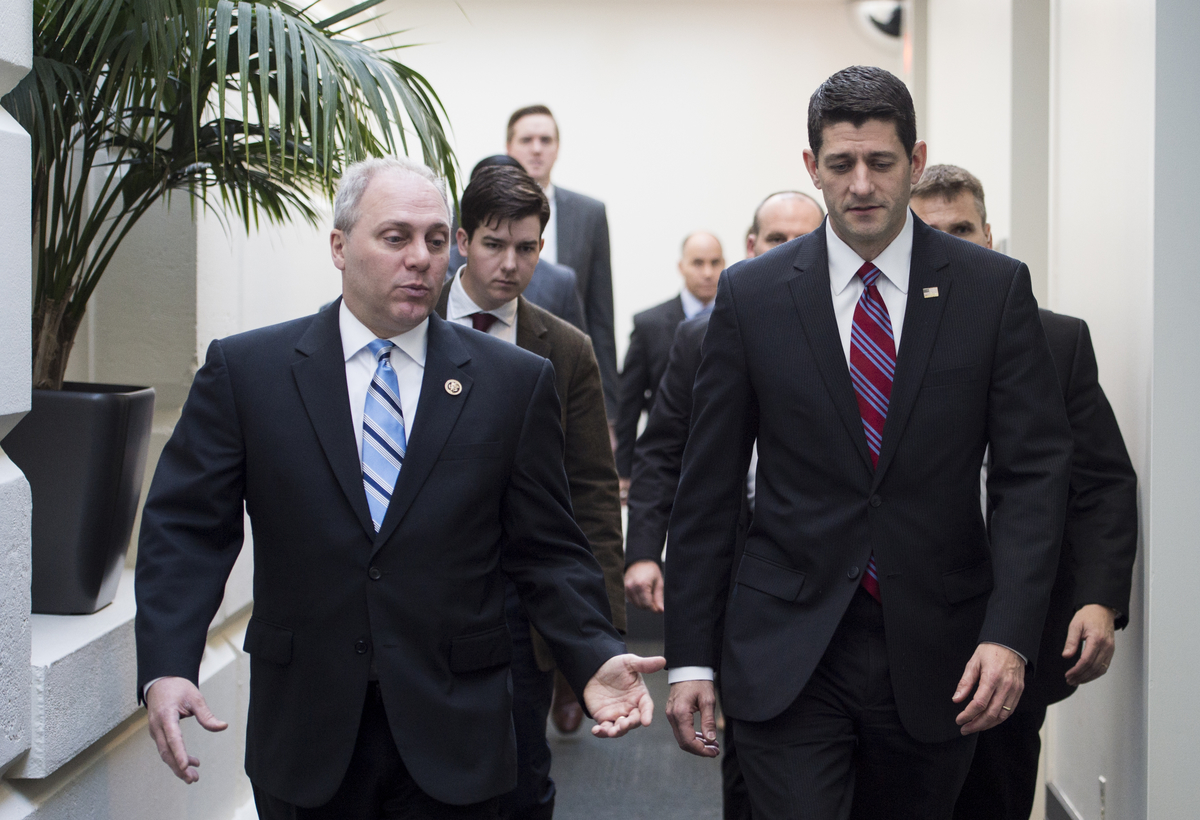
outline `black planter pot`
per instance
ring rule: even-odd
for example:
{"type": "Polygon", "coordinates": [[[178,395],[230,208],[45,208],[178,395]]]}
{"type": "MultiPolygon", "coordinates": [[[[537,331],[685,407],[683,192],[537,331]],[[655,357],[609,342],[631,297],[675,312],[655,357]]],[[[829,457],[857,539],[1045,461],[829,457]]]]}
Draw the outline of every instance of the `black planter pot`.
{"type": "Polygon", "coordinates": [[[62,391],[33,390],[31,411],[0,444],[30,482],[33,500],[32,543],[32,611],[41,614],[88,614],[107,606],[114,598],[128,546],[142,485],[152,423],[155,389],[105,384],[65,383],[62,391]]]}

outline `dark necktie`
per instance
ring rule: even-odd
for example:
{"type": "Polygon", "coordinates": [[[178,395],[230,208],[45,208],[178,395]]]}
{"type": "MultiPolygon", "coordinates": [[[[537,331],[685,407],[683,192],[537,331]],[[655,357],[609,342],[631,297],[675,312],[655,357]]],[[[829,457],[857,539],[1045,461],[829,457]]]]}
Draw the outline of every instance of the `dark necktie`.
{"type": "MultiPolygon", "coordinates": [[[[877,467],[894,376],[896,355],[893,329],[888,311],[876,284],[881,274],[880,269],[866,261],[857,272],[865,287],[854,311],[850,349],[850,371],[873,466],[877,467]]],[[[876,562],[872,552],[866,572],[862,576],[861,584],[877,601],[881,601],[876,562]]]]}
{"type": "Polygon", "coordinates": [[[494,315],[483,312],[478,312],[468,315],[472,322],[472,327],[476,330],[485,333],[487,333],[491,327],[499,318],[494,315]]]}

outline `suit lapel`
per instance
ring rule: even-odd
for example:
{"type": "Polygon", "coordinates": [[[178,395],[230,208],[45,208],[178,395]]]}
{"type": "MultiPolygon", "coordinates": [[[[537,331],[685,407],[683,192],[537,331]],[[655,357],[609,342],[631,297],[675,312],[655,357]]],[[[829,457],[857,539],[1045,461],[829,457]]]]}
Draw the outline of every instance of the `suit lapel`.
{"type": "Polygon", "coordinates": [[[879,463],[875,473],[874,487],[878,487],[894,455],[919,391],[937,334],[944,306],[950,297],[952,278],[948,260],[937,241],[933,230],[916,219],[915,223],[908,292],[904,321],[886,422],[884,428],[879,463]],[[939,296],[925,299],[924,291],[935,287],[939,296]]]}
{"type": "Polygon", "coordinates": [[[455,425],[471,390],[472,378],[461,369],[471,358],[453,329],[436,315],[431,315],[428,331],[426,360],[417,412],[409,433],[408,449],[386,514],[375,540],[374,553],[389,538],[405,515],[430,473],[455,425]],[[456,380],[461,390],[454,392],[450,380],[456,380]]]}
{"type": "Polygon", "coordinates": [[[871,463],[862,421],[841,342],[832,301],[824,229],[820,228],[812,234],[812,241],[802,243],[794,265],[798,272],[788,283],[803,328],[829,394],[843,423],[868,467],[871,463]]]}
{"type": "Polygon", "coordinates": [[[575,269],[580,292],[584,292],[584,285],[588,272],[580,269],[578,248],[582,238],[582,231],[577,223],[579,215],[572,202],[570,193],[555,185],[557,262],[575,269]]]}
{"type": "Polygon", "coordinates": [[[373,538],[375,534],[364,490],[356,437],[350,412],[344,353],[341,341],[339,319],[340,299],[330,307],[318,313],[295,348],[306,357],[293,364],[293,373],[301,398],[333,473],[364,529],[373,538]]]}
{"type": "Polygon", "coordinates": [[[541,318],[531,309],[530,303],[521,295],[518,299],[517,322],[517,346],[534,353],[545,358],[549,358],[552,351],[552,346],[547,337],[548,330],[541,318]]]}

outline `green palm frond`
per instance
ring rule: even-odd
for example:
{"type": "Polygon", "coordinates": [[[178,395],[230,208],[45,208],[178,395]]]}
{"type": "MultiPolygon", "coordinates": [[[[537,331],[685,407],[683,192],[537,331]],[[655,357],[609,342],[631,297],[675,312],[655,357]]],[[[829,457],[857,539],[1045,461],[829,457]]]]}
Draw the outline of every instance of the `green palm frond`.
{"type": "Polygon", "coordinates": [[[185,191],[206,205],[230,210],[249,228],[261,221],[318,220],[310,198],[331,196],[343,166],[369,156],[407,153],[412,135],[424,161],[445,176],[453,192],[458,172],[446,132],[444,107],[427,79],[382,51],[344,34],[373,18],[367,15],[383,0],[367,0],[322,20],[281,0],[34,0],[35,33],[33,70],[0,102],[31,135],[35,260],[34,360],[37,386],[58,385],[86,302],[130,227],[159,200],[173,191],[185,191]]]}

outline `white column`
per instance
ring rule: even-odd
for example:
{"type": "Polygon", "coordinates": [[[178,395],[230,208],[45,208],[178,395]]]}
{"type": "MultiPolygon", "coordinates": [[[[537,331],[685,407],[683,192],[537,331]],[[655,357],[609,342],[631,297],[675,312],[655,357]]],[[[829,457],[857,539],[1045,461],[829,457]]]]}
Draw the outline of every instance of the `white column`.
{"type": "MultiPolygon", "coordinates": [[[[4,437],[29,410],[31,382],[31,342],[30,159],[29,138],[6,111],[0,110],[0,216],[0,322],[0,440],[4,437]]],[[[30,656],[30,552],[31,497],[27,481],[11,460],[0,450],[0,694],[0,773],[28,748],[30,740],[29,662],[30,656]]],[[[0,6],[0,96],[9,92],[28,71],[32,63],[32,0],[8,0],[0,6]]]]}

